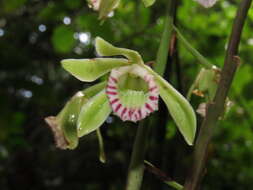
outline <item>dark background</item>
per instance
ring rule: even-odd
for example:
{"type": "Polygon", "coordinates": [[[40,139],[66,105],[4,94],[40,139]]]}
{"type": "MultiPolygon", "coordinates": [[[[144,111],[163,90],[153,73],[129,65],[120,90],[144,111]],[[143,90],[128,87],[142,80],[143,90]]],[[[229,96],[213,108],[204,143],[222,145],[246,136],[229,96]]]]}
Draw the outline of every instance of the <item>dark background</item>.
{"type": "MultiPolygon", "coordinates": [[[[115,190],[124,189],[126,175],[136,128],[134,124],[121,122],[118,118],[111,116],[112,123],[105,123],[102,127],[102,134],[104,138],[107,160],[105,164],[100,163],[98,157],[98,142],[94,133],[81,138],[79,147],[74,150],[60,150],[55,147],[52,134],[44,121],[44,117],[57,114],[71,96],[77,91],[86,87],[90,84],[80,82],[62,69],[59,63],[62,58],[91,58],[96,56],[93,44],[95,36],[100,36],[115,45],[138,50],[146,62],[155,60],[162,31],[166,4],[165,0],[157,0],[156,4],[150,8],[144,8],[142,1],[122,0],[113,17],[107,20],[101,25],[96,13],[88,8],[85,0],[1,0],[0,5],[0,190],[14,190],[18,189],[31,190],[63,190],[67,189],[80,190],[115,190]]],[[[209,159],[206,176],[203,183],[203,189],[210,190],[230,189],[237,190],[251,190],[253,183],[253,100],[252,96],[253,76],[252,62],[253,58],[253,12],[251,8],[243,33],[240,49],[240,55],[242,63],[234,81],[230,96],[233,106],[216,128],[214,138],[210,148],[209,159]]],[[[219,66],[223,65],[225,48],[237,7],[239,1],[229,0],[220,0],[212,9],[204,9],[192,0],[182,0],[178,5],[176,23],[190,43],[212,62],[219,66]]],[[[191,162],[192,148],[186,145],[166,111],[161,104],[160,113],[154,115],[156,121],[152,129],[146,158],[179,182],[183,183],[191,162]]],[[[199,71],[200,67],[196,59],[178,42],[177,57],[177,62],[169,62],[165,77],[180,91],[185,94],[199,71]]],[[[171,189],[150,173],[145,172],[143,189],[147,190],[162,189],[171,189]]],[[[195,110],[203,99],[194,96],[191,102],[195,110]]]]}

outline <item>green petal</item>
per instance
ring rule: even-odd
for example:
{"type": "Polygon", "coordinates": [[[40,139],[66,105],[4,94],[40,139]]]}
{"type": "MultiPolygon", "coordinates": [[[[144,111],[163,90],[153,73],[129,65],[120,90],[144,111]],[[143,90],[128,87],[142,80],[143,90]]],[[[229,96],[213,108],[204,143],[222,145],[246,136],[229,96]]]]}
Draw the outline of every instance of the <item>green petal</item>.
{"type": "Polygon", "coordinates": [[[97,58],[93,59],[66,59],[61,61],[61,63],[64,69],[69,72],[78,79],[82,81],[91,82],[95,80],[108,72],[114,68],[121,66],[125,66],[130,64],[129,63],[127,59],[113,58],[97,58]]]}
{"type": "Polygon", "coordinates": [[[109,101],[105,92],[105,90],[102,90],[101,92],[92,98],[85,104],[82,107],[78,120],[78,136],[81,137],[99,128],[103,123],[112,111],[110,106],[109,101]]]}
{"type": "Polygon", "coordinates": [[[175,89],[165,80],[147,66],[145,66],[146,69],[155,76],[156,81],[159,88],[160,95],[164,101],[168,109],[178,128],[181,133],[184,137],[186,141],[189,145],[193,144],[196,131],[196,117],[195,113],[193,109],[187,100],[175,89]]]}
{"type": "Polygon", "coordinates": [[[155,2],[155,0],[142,0],[146,8],[147,7],[152,6],[155,2]]]}
{"type": "Polygon", "coordinates": [[[46,121],[49,125],[54,133],[56,143],[57,147],[61,148],[62,149],[72,149],[76,148],[78,144],[77,127],[77,121],[82,105],[88,101],[90,97],[94,96],[96,94],[104,88],[106,84],[105,82],[102,82],[98,84],[86,89],[82,91],[77,92],[66,104],[59,114],[55,117],[56,116],[52,116],[45,118],[46,121]]]}
{"type": "Polygon", "coordinates": [[[96,37],[95,41],[95,45],[97,53],[102,56],[111,56],[122,55],[129,59],[130,62],[136,64],[143,64],[142,58],[141,57],[139,53],[133,50],[123,48],[119,48],[114,46],[106,41],[99,37],[96,37]]]}

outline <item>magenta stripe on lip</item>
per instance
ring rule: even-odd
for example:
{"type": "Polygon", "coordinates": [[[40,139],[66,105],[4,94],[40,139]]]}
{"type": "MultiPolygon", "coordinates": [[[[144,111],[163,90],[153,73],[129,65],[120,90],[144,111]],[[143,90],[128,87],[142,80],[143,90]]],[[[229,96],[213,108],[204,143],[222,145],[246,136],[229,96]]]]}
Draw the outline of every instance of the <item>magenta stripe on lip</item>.
{"type": "Polygon", "coordinates": [[[143,119],[151,113],[157,110],[158,110],[159,91],[154,79],[153,75],[149,74],[146,70],[139,66],[135,64],[135,65],[120,67],[112,70],[109,77],[108,82],[106,89],[106,93],[109,99],[110,104],[115,115],[119,117],[124,121],[131,121],[135,122],[143,119]],[[118,90],[118,85],[119,77],[127,73],[131,73],[141,78],[146,82],[148,86],[147,99],[145,103],[142,106],[138,107],[127,107],[123,105],[120,99],[118,90]]]}

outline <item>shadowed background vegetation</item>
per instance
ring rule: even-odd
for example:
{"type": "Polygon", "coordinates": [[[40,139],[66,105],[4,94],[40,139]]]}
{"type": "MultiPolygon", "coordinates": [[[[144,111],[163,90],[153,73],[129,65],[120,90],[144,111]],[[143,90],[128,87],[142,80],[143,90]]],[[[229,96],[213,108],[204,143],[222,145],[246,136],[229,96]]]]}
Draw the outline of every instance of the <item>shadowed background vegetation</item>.
{"type": "MultiPolygon", "coordinates": [[[[7,190],[25,189],[30,190],[58,189],[89,190],[115,190],[124,189],[125,180],[135,133],[137,127],[132,123],[124,123],[111,114],[101,129],[104,138],[107,160],[106,164],[100,163],[98,157],[98,144],[95,132],[80,139],[80,144],[76,150],[60,150],[55,147],[52,135],[43,118],[50,115],[56,115],[70,97],[77,91],[90,85],[79,81],[64,71],[59,63],[62,58],[91,58],[96,56],[94,49],[94,38],[98,35],[115,45],[138,50],[146,62],[155,60],[163,27],[166,0],[159,0],[150,8],[144,8],[142,1],[122,0],[120,5],[112,17],[108,19],[101,25],[97,17],[97,13],[88,8],[85,0],[1,0],[0,5],[0,190],[7,190]]],[[[203,189],[210,190],[218,189],[251,190],[253,183],[253,100],[252,96],[253,74],[253,11],[251,8],[244,30],[240,47],[241,65],[237,73],[229,96],[233,104],[216,129],[213,142],[210,147],[207,174],[204,180],[203,189]]],[[[213,63],[219,66],[223,65],[224,55],[228,37],[235,14],[238,1],[232,0],[220,0],[212,9],[204,9],[192,0],[181,0],[177,8],[176,22],[178,27],[189,42],[213,63]]],[[[146,159],[164,171],[171,177],[182,183],[190,166],[192,148],[187,146],[162,104],[159,114],[155,113],[146,159]]],[[[200,70],[200,66],[194,57],[178,41],[176,59],[167,63],[166,77],[184,96],[200,70]]],[[[145,172],[143,189],[148,190],[161,189],[166,190],[170,189],[152,174],[145,172]]],[[[193,95],[191,102],[195,110],[204,99],[193,95]]],[[[199,115],[199,121],[203,120],[199,115]]]]}

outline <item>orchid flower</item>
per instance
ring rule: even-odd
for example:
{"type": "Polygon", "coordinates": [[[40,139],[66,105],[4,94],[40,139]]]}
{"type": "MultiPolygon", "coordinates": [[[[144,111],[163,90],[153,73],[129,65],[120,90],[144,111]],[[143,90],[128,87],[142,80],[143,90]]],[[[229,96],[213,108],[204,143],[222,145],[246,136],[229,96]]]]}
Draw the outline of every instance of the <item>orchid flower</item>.
{"type": "MultiPolygon", "coordinates": [[[[109,76],[107,81],[98,87],[89,87],[92,89],[83,90],[80,97],[87,98],[80,103],[81,106],[74,109],[75,115],[72,123],[70,127],[75,128],[77,137],[81,137],[92,132],[100,127],[111,113],[119,117],[121,120],[135,122],[142,120],[158,109],[159,96],[162,98],[166,105],[179,130],[189,145],[193,144],[196,128],[196,119],[194,111],[188,101],[164,79],[152,70],[149,66],[145,65],[139,53],[133,50],[115,47],[98,36],[95,40],[95,46],[98,54],[104,58],[84,59],[66,59],[61,62],[64,69],[80,80],[86,82],[92,82],[104,75],[110,72],[109,76]],[[125,58],[112,58],[112,56],[118,56],[120,55],[125,58]]],[[[63,116],[52,117],[54,121],[59,121],[54,125],[62,129],[67,130],[60,123],[63,117],[68,117],[67,122],[72,121],[68,113],[63,116]]]]}

